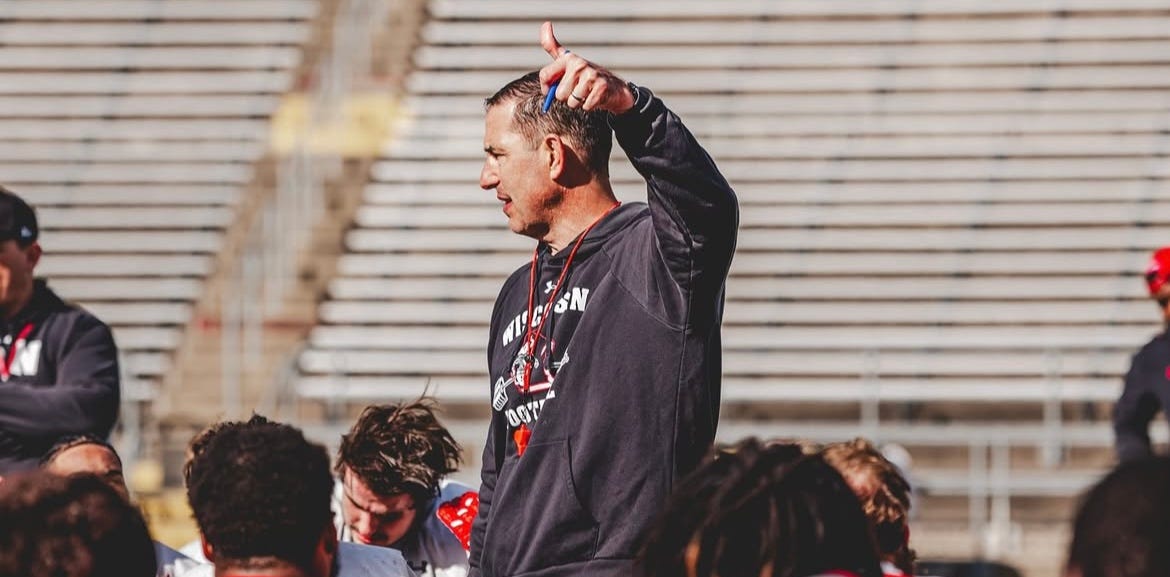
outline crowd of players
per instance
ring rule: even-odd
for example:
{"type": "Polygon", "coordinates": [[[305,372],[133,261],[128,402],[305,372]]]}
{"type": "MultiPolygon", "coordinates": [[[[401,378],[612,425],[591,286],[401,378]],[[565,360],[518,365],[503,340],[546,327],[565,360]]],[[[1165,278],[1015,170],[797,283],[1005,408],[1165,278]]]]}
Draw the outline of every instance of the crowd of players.
{"type": "MultiPolygon", "coordinates": [[[[446,479],[460,462],[459,447],[435,417],[433,404],[425,399],[411,403],[368,407],[346,436],[333,466],[325,448],[306,439],[298,428],[256,416],[246,421],[216,423],[191,440],[184,471],[188,500],[198,524],[200,539],[180,552],[152,540],[142,515],[132,503],[115,450],[103,440],[89,435],[66,439],[45,455],[38,470],[13,475],[0,482],[0,576],[41,577],[360,577],[460,576],[468,573],[468,530],[477,508],[477,492],[446,479]]],[[[713,451],[677,487],[642,539],[634,573],[645,577],[788,576],[889,577],[914,574],[916,554],[910,546],[911,487],[901,470],[865,439],[820,446],[748,439],[713,451]]],[[[1165,546],[1170,525],[1170,457],[1151,457],[1124,462],[1087,493],[1076,517],[1066,572],[1067,577],[1170,575],[1170,554],[1165,546]]]]}

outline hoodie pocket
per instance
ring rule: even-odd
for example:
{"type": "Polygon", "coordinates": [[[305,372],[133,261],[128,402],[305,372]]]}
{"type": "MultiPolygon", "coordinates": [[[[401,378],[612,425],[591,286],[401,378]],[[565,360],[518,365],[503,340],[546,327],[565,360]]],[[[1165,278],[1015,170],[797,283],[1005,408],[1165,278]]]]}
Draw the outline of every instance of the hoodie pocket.
{"type": "Polygon", "coordinates": [[[485,539],[483,564],[491,568],[494,575],[515,575],[540,569],[589,560],[594,556],[597,546],[598,524],[580,502],[572,473],[570,444],[567,439],[530,444],[522,458],[515,461],[506,489],[497,493],[485,539]]]}

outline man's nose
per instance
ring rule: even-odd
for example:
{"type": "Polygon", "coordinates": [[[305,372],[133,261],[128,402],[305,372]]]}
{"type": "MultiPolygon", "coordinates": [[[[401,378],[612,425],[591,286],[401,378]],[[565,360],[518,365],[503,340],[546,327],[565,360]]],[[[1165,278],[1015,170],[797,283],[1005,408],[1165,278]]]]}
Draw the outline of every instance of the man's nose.
{"type": "Polygon", "coordinates": [[[363,512],[358,514],[353,524],[353,529],[359,534],[368,537],[372,535],[373,529],[372,516],[367,513],[363,512]]]}
{"type": "Polygon", "coordinates": [[[489,190],[495,188],[499,182],[498,176],[493,168],[492,168],[486,160],[481,170],[480,181],[480,185],[482,189],[489,190]]]}

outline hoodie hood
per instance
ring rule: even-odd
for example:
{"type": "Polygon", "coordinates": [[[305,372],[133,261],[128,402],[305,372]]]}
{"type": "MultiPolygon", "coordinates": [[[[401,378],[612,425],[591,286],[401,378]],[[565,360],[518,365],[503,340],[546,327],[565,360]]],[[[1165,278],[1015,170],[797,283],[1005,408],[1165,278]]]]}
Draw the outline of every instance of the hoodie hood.
{"type": "MultiPolygon", "coordinates": [[[[649,217],[649,210],[647,204],[642,202],[623,203],[606,215],[589,231],[587,236],[582,242],[575,259],[585,258],[600,249],[611,238],[619,232],[641,220],[649,217]]],[[[538,253],[541,260],[550,265],[559,267],[565,262],[571,249],[561,251],[554,255],[550,253],[549,246],[543,242],[539,244],[538,253]]],[[[567,246],[572,247],[580,237],[578,235],[567,246]]]]}

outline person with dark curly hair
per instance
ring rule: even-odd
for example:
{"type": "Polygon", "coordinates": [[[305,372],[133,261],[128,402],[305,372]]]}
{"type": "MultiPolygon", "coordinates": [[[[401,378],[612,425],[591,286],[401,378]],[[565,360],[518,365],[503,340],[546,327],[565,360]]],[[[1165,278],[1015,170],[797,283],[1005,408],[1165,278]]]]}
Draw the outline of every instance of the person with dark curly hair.
{"type": "Polygon", "coordinates": [[[900,470],[866,439],[858,438],[851,441],[835,443],[826,446],[822,452],[826,461],[837,469],[861,502],[862,508],[873,525],[884,572],[887,576],[914,575],[915,552],[909,545],[910,532],[908,522],[911,505],[911,486],[900,470]]]}
{"type": "Polygon", "coordinates": [[[751,437],[726,450],[712,454],[695,472],[683,479],[669,498],[664,511],[651,527],[637,560],[637,574],[643,577],[805,577],[825,575],[860,577],[878,577],[882,574],[870,526],[854,494],[839,473],[818,454],[808,454],[795,444],[765,444],[751,437]]]}
{"type": "MultiPolygon", "coordinates": [[[[299,430],[288,425],[271,422],[260,416],[253,416],[249,421],[222,423],[213,427],[192,453],[187,467],[187,495],[201,534],[203,553],[215,566],[215,576],[238,575],[252,577],[335,577],[347,560],[340,554],[330,506],[333,483],[327,452],[322,446],[307,441],[299,430]]],[[[399,554],[371,547],[363,549],[392,554],[390,562],[382,558],[380,575],[411,575],[399,554]]]]}
{"type": "Polygon", "coordinates": [[[436,418],[434,400],[424,398],[409,403],[374,405],[366,408],[348,433],[342,437],[335,471],[340,481],[334,493],[334,508],[340,540],[399,549],[415,573],[423,576],[462,577],[468,572],[467,548],[471,525],[478,509],[478,495],[472,488],[445,478],[458,469],[462,459],[459,445],[436,418]]]}
{"type": "MultiPolygon", "coordinates": [[[[188,444],[182,470],[183,483],[185,487],[189,487],[191,482],[191,473],[194,460],[197,455],[202,454],[209,442],[221,431],[227,428],[237,426],[238,423],[230,421],[221,421],[210,424],[194,435],[188,444]]],[[[181,554],[205,564],[209,562],[203,554],[202,542],[199,538],[183,545],[179,550],[181,554]]],[[[258,417],[254,415],[254,420],[258,417]]]]}
{"type": "Polygon", "coordinates": [[[1159,456],[1132,459],[1123,462],[1083,495],[1073,523],[1073,533],[1066,565],[1066,577],[1164,577],[1170,574],[1170,490],[1170,457],[1159,456]]]}
{"type": "Polygon", "coordinates": [[[105,482],[92,475],[61,476],[38,470],[6,478],[0,485],[0,577],[153,577],[156,570],[155,552],[149,532],[141,513],[105,482]]]}

